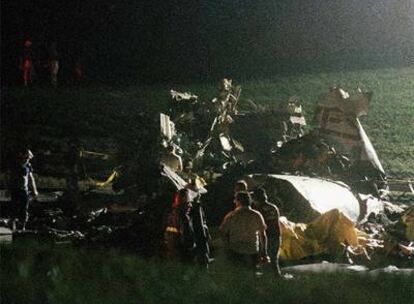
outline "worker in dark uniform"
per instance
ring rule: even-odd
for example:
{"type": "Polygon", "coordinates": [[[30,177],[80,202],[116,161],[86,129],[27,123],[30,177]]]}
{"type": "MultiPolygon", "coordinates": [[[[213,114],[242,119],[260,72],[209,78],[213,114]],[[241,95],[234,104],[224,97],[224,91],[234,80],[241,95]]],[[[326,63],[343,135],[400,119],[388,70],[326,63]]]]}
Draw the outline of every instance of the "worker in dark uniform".
{"type": "Polygon", "coordinates": [[[171,212],[168,213],[164,221],[164,240],[166,252],[166,257],[171,260],[186,262],[191,262],[194,257],[195,239],[192,215],[192,205],[190,199],[189,192],[190,190],[184,188],[178,191],[175,195],[173,201],[171,212]]]}
{"type": "Polygon", "coordinates": [[[34,156],[30,150],[25,148],[17,152],[16,158],[12,162],[9,174],[9,189],[11,197],[13,223],[17,221],[17,227],[20,229],[25,230],[26,225],[29,216],[28,212],[30,197],[30,189],[32,190],[31,194],[35,197],[37,197],[38,193],[35,180],[33,174],[33,170],[30,161],[34,156]]]}
{"type": "Polygon", "coordinates": [[[195,256],[196,260],[200,266],[207,269],[209,264],[214,260],[210,258],[210,251],[209,244],[210,236],[205,214],[200,198],[199,194],[192,202],[191,216],[193,224],[194,237],[195,243],[195,256]]]}
{"type": "Polygon", "coordinates": [[[279,223],[279,219],[280,215],[277,206],[269,202],[266,192],[264,188],[258,188],[254,190],[252,197],[254,204],[254,209],[261,213],[265,221],[267,227],[266,232],[268,240],[267,247],[268,245],[268,252],[272,266],[279,277],[281,274],[279,263],[279,250],[281,242],[281,232],[279,223]]]}

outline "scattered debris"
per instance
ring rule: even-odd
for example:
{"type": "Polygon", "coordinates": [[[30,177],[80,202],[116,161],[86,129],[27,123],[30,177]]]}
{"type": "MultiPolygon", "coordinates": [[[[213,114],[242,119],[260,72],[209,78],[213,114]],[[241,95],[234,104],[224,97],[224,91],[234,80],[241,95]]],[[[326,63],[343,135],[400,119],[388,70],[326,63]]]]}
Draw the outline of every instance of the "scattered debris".
{"type": "MultiPolygon", "coordinates": [[[[64,208],[68,196],[58,194],[40,195],[32,213],[27,231],[16,231],[9,220],[0,221],[0,235],[2,240],[12,233],[14,241],[26,237],[47,239],[54,242],[75,242],[79,244],[99,243],[105,245],[127,246],[148,254],[156,254],[163,242],[162,218],[172,201],[173,194],[179,189],[188,188],[192,199],[202,195],[208,219],[223,218],[233,182],[245,176],[250,188],[258,186],[264,187],[272,201],[272,196],[280,202],[282,235],[281,259],[287,261],[318,259],[328,256],[333,260],[348,265],[327,263],[285,268],[289,272],[367,271],[366,266],[348,266],[357,262],[366,265],[389,258],[397,262],[412,262],[414,246],[414,207],[394,204],[389,194],[386,174],[373,147],[358,118],[367,114],[372,94],[359,91],[353,96],[339,87],[332,88],[319,100],[314,120],[318,126],[306,132],[307,124],[303,107],[298,96],[291,97],[278,108],[271,108],[248,101],[252,110],[248,112],[239,111],[241,88],[230,79],[223,79],[217,96],[210,101],[204,101],[192,93],[170,90],[171,108],[155,117],[142,116],[146,129],[138,128],[143,137],[135,140],[147,151],[146,158],[132,156],[131,151],[120,151],[129,160],[117,168],[102,182],[89,178],[89,192],[83,192],[80,200],[85,200],[88,196],[107,195],[105,204],[88,209],[83,207],[69,212],[64,208]]],[[[108,154],[83,151],[85,155],[108,159],[108,154]]],[[[397,184],[397,179],[390,179],[390,185],[397,184]]],[[[412,179],[407,183],[412,191],[412,179]]],[[[395,271],[389,267],[383,271],[395,271]]],[[[2,195],[1,202],[8,200],[2,195]]]]}

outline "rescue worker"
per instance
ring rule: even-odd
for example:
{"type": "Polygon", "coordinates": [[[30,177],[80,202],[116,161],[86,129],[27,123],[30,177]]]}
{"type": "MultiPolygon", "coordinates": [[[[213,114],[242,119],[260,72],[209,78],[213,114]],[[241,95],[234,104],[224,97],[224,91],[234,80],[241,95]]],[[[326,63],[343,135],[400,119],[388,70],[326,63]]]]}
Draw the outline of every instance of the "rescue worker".
{"type": "Polygon", "coordinates": [[[31,84],[32,83],[33,63],[32,42],[31,40],[27,39],[24,43],[24,47],[20,60],[20,64],[19,68],[23,71],[23,82],[25,87],[31,84]]]}
{"type": "Polygon", "coordinates": [[[209,242],[211,238],[210,236],[206,218],[204,210],[201,201],[199,194],[194,200],[192,204],[191,216],[193,223],[194,236],[195,244],[195,256],[197,261],[200,266],[207,269],[209,264],[214,260],[210,258],[210,253],[209,242]]]}
{"type": "Polygon", "coordinates": [[[259,261],[259,258],[267,261],[269,258],[267,254],[267,242],[266,229],[267,227],[261,214],[257,211],[251,208],[252,202],[250,196],[246,191],[236,193],[234,201],[235,203],[235,209],[227,214],[224,218],[222,223],[219,229],[227,248],[227,255],[231,262],[237,265],[253,269],[255,269],[259,261]]]}
{"type": "Polygon", "coordinates": [[[164,241],[166,252],[167,259],[182,261],[183,262],[188,262],[192,260],[195,246],[193,222],[191,215],[192,207],[189,195],[189,190],[184,188],[178,191],[174,196],[171,212],[168,213],[165,220],[164,241]]]}
{"type": "Polygon", "coordinates": [[[38,193],[32,167],[30,161],[34,156],[32,152],[26,148],[17,152],[16,158],[13,160],[9,174],[9,189],[11,197],[12,215],[13,222],[17,222],[19,229],[25,230],[26,225],[29,217],[28,211],[30,198],[29,193],[31,188],[33,197],[37,197],[38,193]]]}
{"type": "Polygon", "coordinates": [[[274,269],[276,274],[280,277],[281,273],[279,263],[279,251],[281,243],[281,231],[279,223],[279,218],[280,216],[278,207],[274,204],[270,203],[268,200],[267,194],[264,188],[258,188],[253,191],[252,199],[253,197],[254,209],[260,212],[264,219],[267,227],[266,232],[268,240],[268,251],[272,266],[274,269]]]}

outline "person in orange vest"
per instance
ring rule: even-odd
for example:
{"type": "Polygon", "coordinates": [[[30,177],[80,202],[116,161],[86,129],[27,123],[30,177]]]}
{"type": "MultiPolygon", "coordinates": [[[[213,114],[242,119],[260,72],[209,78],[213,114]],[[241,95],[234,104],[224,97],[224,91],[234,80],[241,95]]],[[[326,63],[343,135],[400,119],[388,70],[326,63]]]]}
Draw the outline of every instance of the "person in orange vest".
{"type": "Polygon", "coordinates": [[[24,86],[27,86],[32,83],[33,63],[32,45],[32,41],[28,39],[24,42],[24,47],[22,55],[20,61],[20,68],[23,72],[23,78],[24,86]]]}

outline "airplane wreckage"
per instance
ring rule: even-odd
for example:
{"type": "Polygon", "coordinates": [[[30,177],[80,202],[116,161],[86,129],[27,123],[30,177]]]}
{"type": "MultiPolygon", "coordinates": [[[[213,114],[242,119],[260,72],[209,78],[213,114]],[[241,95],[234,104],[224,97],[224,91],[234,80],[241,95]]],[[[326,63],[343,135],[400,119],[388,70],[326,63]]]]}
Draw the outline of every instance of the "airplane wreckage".
{"type": "MultiPolygon", "coordinates": [[[[267,190],[270,202],[276,202],[282,215],[280,222],[282,232],[281,261],[295,261],[322,256],[339,261],[369,263],[374,259],[391,258],[405,265],[412,265],[414,250],[414,206],[392,203],[388,192],[390,184],[375,150],[359,119],[367,113],[372,94],[359,91],[352,96],[341,88],[333,87],[318,101],[313,122],[314,128],[307,130],[307,121],[299,98],[294,96],[278,107],[262,106],[248,100],[248,111],[240,111],[238,105],[242,87],[233,85],[231,80],[223,79],[218,96],[209,102],[201,101],[194,93],[170,91],[170,109],[159,115],[158,141],[153,140],[146,154],[121,167],[105,183],[97,184],[98,188],[111,187],[126,198],[127,203],[106,205],[107,207],[67,218],[59,209],[48,213],[43,211],[33,214],[28,231],[13,233],[15,239],[30,234],[53,236],[55,241],[67,240],[79,243],[85,241],[129,246],[147,253],[159,252],[163,234],[161,219],[171,204],[173,195],[178,189],[189,188],[195,197],[201,194],[208,221],[217,225],[231,206],[233,184],[243,178],[252,190],[259,185],[267,190]]],[[[411,181],[406,181],[414,195],[411,181]]]]}

